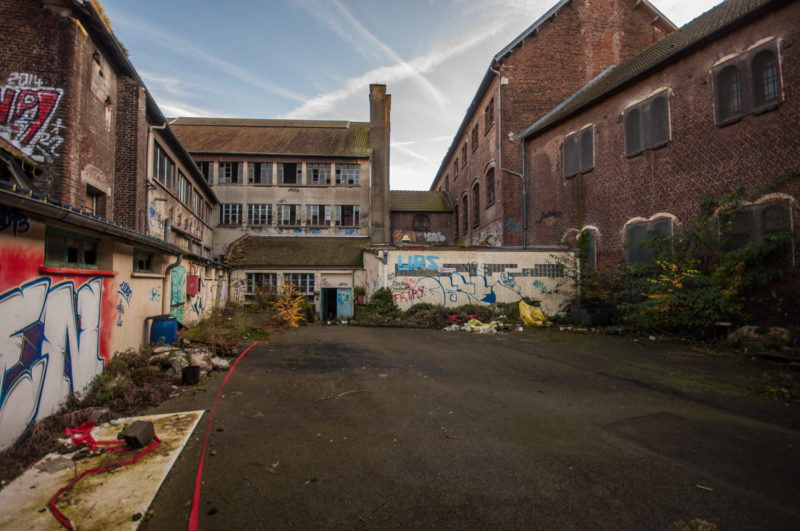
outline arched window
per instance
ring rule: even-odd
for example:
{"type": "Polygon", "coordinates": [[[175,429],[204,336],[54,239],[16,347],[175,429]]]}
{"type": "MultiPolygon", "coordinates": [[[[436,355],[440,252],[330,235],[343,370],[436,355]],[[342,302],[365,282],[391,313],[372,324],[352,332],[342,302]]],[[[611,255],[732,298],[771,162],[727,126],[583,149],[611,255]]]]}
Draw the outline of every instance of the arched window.
{"type": "Polygon", "coordinates": [[[475,183],[473,187],[472,193],[473,207],[473,213],[472,226],[477,227],[480,223],[480,201],[479,194],[480,196],[479,187],[479,183],[475,183]]]}
{"type": "Polygon", "coordinates": [[[752,79],[753,85],[754,103],[756,107],[775,102],[780,100],[781,84],[778,62],[776,54],[773,50],[763,50],[754,56],[752,62],[752,79]]]}
{"type": "Polygon", "coordinates": [[[462,200],[462,212],[463,228],[462,233],[466,235],[468,231],[469,226],[468,225],[469,212],[468,207],[468,198],[465,194],[462,200]]]}
{"type": "Polygon", "coordinates": [[[739,116],[742,110],[741,88],[738,68],[733,64],[722,69],[716,76],[717,107],[718,113],[718,121],[723,121],[739,116]]]}
{"type": "Polygon", "coordinates": [[[495,202],[495,168],[490,168],[486,175],[486,205],[487,207],[491,205],[495,202]]]}
{"type": "Polygon", "coordinates": [[[412,227],[413,231],[420,232],[430,232],[430,221],[428,216],[424,214],[418,214],[413,217],[412,223],[412,227]]]}

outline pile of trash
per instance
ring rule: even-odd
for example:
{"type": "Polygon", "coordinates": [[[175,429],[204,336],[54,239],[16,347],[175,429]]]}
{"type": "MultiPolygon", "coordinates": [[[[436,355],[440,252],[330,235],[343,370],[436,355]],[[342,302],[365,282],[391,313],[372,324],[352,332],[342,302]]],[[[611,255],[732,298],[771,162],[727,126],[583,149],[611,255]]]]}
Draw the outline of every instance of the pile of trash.
{"type": "Polygon", "coordinates": [[[455,323],[444,328],[445,331],[462,331],[485,334],[486,333],[498,333],[498,332],[506,329],[510,329],[512,325],[496,321],[492,321],[489,323],[484,323],[476,319],[472,319],[465,323],[455,323]]]}

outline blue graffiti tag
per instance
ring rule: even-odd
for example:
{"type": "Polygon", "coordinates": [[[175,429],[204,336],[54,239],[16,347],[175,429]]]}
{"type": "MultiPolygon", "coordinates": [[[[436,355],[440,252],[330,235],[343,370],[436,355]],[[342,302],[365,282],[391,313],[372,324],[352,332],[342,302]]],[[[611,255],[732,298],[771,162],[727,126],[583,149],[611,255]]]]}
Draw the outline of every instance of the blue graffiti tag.
{"type": "Polygon", "coordinates": [[[422,270],[438,270],[439,268],[437,262],[440,258],[438,256],[434,256],[414,255],[408,256],[407,263],[403,263],[403,259],[402,255],[398,255],[397,262],[397,268],[399,271],[422,270]]]}
{"type": "Polygon", "coordinates": [[[30,229],[30,224],[26,215],[18,210],[9,208],[3,205],[0,205],[0,230],[5,230],[9,228],[13,228],[13,233],[15,237],[19,234],[28,232],[30,229]]]}
{"type": "Polygon", "coordinates": [[[132,289],[127,281],[122,281],[119,289],[117,293],[122,296],[128,306],[130,303],[130,299],[132,296],[132,289]]]}

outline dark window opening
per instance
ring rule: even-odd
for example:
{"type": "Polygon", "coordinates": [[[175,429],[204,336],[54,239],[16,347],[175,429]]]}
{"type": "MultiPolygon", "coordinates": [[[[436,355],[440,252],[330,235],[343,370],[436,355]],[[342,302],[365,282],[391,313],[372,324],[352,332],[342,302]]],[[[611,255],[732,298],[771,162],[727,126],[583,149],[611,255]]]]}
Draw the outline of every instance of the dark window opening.
{"type": "Polygon", "coordinates": [[[473,152],[477,149],[478,145],[478,126],[476,123],[474,127],[473,127],[471,136],[472,150],[473,152]]]}
{"type": "Polygon", "coordinates": [[[272,162],[258,162],[256,163],[248,163],[248,183],[251,184],[272,185],[272,162]]]}
{"type": "Polygon", "coordinates": [[[473,206],[473,215],[472,226],[477,227],[480,223],[480,205],[479,194],[480,196],[479,187],[479,183],[476,183],[473,188],[472,196],[473,206]]]}
{"type": "Polygon", "coordinates": [[[430,232],[430,220],[428,216],[424,214],[418,214],[413,217],[412,223],[412,230],[418,232],[430,232]]]}
{"type": "Polygon", "coordinates": [[[212,184],[212,170],[213,166],[212,162],[205,161],[196,162],[197,167],[202,175],[209,184],[212,184]]]}
{"type": "Polygon", "coordinates": [[[152,273],[153,269],[152,265],[153,261],[153,253],[136,249],[135,248],[133,258],[133,272],[139,272],[152,273]]]}
{"type": "Polygon", "coordinates": [[[494,102],[493,98],[492,98],[484,111],[485,125],[485,132],[487,132],[494,123],[494,102]]]}
{"type": "Polygon", "coordinates": [[[300,184],[302,181],[302,164],[298,163],[278,163],[278,174],[279,184],[300,184]]]}
{"type": "Polygon", "coordinates": [[[45,256],[46,265],[96,269],[98,262],[98,243],[96,239],[74,233],[48,228],[46,233],[45,256]]]}
{"type": "Polygon", "coordinates": [[[754,97],[754,106],[759,107],[776,102],[780,99],[781,86],[779,68],[777,57],[774,51],[770,50],[763,50],[755,55],[752,62],[754,97]]]}
{"type": "Polygon", "coordinates": [[[468,199],[466,195],[462,199],[462,218],[463,228],[462,232],[465,236],[468,232],[469,226],[469,220],[468,199]]]}
{"type": "Polygon", "coordinates": [[[495,172],[494,168],[490,168],[487,173],[486,180],[486,207],[491,206],[495,201],[495,172]]]}
{"type": "Polygon", "coordinates": [[[336,211],[335,225],[338,226],[352,226],[350,227],[358,226],[360,222],[359,207],[358,205],[338,205],[335,207],[336,211]]]}

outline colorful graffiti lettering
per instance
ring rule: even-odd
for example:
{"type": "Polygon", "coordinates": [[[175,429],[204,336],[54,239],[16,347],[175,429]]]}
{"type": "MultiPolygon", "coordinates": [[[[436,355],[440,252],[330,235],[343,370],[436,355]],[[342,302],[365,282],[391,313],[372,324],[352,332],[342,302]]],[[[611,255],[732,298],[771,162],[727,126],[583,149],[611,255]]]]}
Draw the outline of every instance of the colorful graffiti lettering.
{"type": "Polygon", "coordinates": [[[413,304],[415,300],[418,300],[424,297],[425,293],[425,286],[420,286],[417,288],[409,288],[405,291],[395,292],[393,294],[394,300],[396,303],[401,302],[410,302],[413,304]]]}
{"type": "Polygon", "coordinates": [[[404,265],[402,255],[398,255],[397,262],[397,271],[418,270],[438,270],[440,266],[436,263],[439,259],[438,256],[409,255],[406,263],[404,265]]]}
{"type": "Polygon", "coordinates": [[[72,280],[51,285],[51,279],[46,277],[34,280],[0,295],[0,314],[5,316],[0,326],[0,448],[6,447],[22,434],[30,423],[54,413],[70,394],[83,392],[94,376],[102,372],[105,363],[99,354],[102,281],[100,277],[92,278],[75,291],[72,280]]]}
{"type": "Polygon", "coordinates": [[[15,209],[6,207],[5,205],[0,205],[0,231],[11,228],[15,237],[19,234],[28,232],[30,229],[30,224],[26,215],[23,213],[15,209]]]}
{"type": "Polygon", "coordinates": [[[26,73],[11,73],[5,86],[0,87],[0,135],[27,155],[38,161],[50,161],[59,156],[58,151],[64,140],[60,133],[64,126],[61,119],[53,120],[63,94],[63,88],[43,87],[44,83],[38,76],[26,73]]]}
{"type": "Polygon", "coordinates": [[[442,243],[446,242],[446,237],[440,232],[424,232],[420,233],[409,231],[394,230],[393,233],[393,238],[395,242],[415,242],[424,240],[427,243],[442,243]]]}
{"type": "Polygon", "coordinates": [[[156,286],[151,288],[150,295],[150,301],[159,302],[161,301],[161,290],[162,290],[161,286],[156,286]]]}
{"type": "MultiPolygon", "coordinates": [[[[499,300],[518,300],[522,298],[521,290],[512,276],[504,276],[499,280],[492,281],[488,276],[459,273],[452,273],[435,276],[427,276],[416,279],[406,278],[405,289],[399,292],[402,297],[394,299],[398,302],[412,301],[408,293],[414,294],[414,300],[424,298],[426,302],[444,305],[456,305],[482,303],[491,305],[499,300]]],[[[398,293],[394,288],[392,293],[398,293]]]]}

